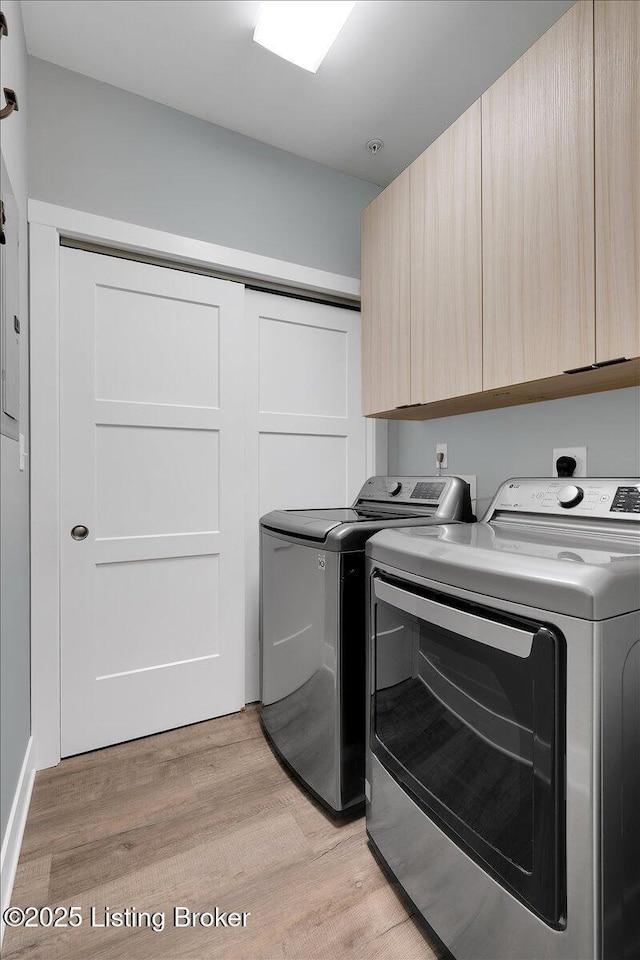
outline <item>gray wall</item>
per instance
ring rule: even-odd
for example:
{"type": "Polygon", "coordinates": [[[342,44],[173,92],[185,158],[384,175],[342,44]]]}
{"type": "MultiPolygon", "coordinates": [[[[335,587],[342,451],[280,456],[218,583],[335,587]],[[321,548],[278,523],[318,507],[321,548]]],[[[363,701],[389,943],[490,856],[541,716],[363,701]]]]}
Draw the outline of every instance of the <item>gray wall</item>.
{"type": "Polygon", "coordinates": [[[39,59],[29,57],[29,184],[31,197],[133,223],[351,276],[359,277],[360,211],[380,192],[380,187],[283,151],[39,59]]]}
{"type": "MultiPolygon", "coordinates": [[[[29,554],[29,485],[28,462],[24,472],[19,472],[18,443],[2,435],[0,450],[0,718],[0,824],[3,839],[30,733],[29,554]]],[[[2,8],[7,18],[9,35],[2,39],[1,76],[0,86],[15,88],[19,102],[19,112],[2,121],[1,146],[11,184],[19,206],[20,218],[21,394],[20,429],[28,440],[28,353],[26,200],[27,196],[26,125],[28,111],[26,91],[26,54],[19,3],[15,0],[3,0],[2,8]]]]}
{"type": "Polygon", "coordinates": [[[477,474],[478,511],[484,511],[500,483],[507,478],[517,476],[551,476],[553,449],[562,446],[588,446],[587,469],[591,476],[622,475],[640,477],[640,388],[630,388],[579,397],[550,401],[421,422],[389,422],[389,467],[391,474],[435,474],[435,447],[438,442],[448,443],[448,473],[477,474]]]}

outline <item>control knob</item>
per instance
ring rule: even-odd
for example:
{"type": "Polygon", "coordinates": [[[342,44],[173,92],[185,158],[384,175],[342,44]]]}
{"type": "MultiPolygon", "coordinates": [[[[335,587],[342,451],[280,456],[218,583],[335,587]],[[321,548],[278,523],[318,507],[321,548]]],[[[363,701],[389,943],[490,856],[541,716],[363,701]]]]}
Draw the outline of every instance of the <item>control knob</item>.
{"type": "Polygon", "coordinates": [[[570,508],[580,503],[584,497],[584,490],[580,487],[576,485],[567,485],[558,491],[558,501],[561,507],[566,508],[570,508]]]}
{"type": "Polygon", "coordinates": [[[397,496],[400,492],[402,488],[402,483],[398,481],[394,481],[387,485],[387,491],[390,496],[397,496]]]}

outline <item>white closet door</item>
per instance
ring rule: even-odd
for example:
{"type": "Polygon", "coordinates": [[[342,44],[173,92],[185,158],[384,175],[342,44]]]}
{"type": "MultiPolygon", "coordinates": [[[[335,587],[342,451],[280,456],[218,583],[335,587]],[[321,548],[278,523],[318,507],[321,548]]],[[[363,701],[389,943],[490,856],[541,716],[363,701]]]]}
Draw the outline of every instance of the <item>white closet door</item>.
{"type": "Polygon", "coordinates": [[[258,605],[259,599],[259,517],[270,510],[285,508],[344,507],[352,502],[366,478],[365,421],[361,413],[360,315],[357,311],[247,290],[246,297],[247,398],[247,492],[246,515],[247,648],[246,689],[247,702],[259,699],[258,605]]]}
{"type": "Polygon", "coordinates": [[[61,309],[61,617],[62,755],[69,755],[235,711],[244,705],[243,442],[243,286],[206,277],[66,248],[62,252],[61,309]],[[86,539],[72,539],[71,530],[79,524],[88,528],[86,539]]]}

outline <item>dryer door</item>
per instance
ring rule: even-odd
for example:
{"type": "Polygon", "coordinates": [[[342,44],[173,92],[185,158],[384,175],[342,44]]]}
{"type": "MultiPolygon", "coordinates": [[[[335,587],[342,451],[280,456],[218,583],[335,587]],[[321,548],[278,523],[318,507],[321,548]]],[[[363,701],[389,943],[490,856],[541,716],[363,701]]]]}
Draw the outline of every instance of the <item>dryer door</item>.
{"type": "Polygon", "coordinates": [[[557,630],[473,605],[377,574],[372,579],[372,606],[371,749],[393,777],[414,800],[466,852],[550,924],[561,925],[564,910],[563,797],[562,669],[564,642],[557,630]]]}

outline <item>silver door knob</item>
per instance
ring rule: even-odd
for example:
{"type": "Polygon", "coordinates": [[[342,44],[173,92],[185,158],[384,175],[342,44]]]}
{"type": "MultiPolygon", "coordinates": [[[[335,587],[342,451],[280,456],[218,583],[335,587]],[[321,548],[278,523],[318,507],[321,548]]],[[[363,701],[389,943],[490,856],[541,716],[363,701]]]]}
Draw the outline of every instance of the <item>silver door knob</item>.
{"type": "Polygon", "coordinates": [[[84,525],[75,525],[71,530],[71,537],[75,540],[82,540],[86,539],[89,533],[89,529],[84,525]]]}

